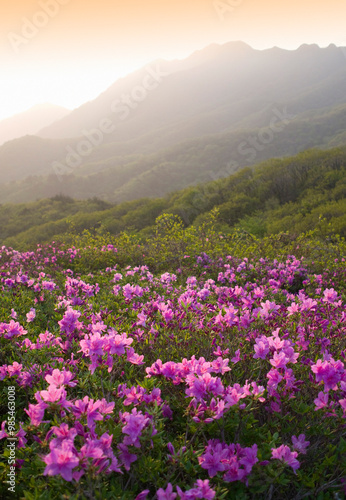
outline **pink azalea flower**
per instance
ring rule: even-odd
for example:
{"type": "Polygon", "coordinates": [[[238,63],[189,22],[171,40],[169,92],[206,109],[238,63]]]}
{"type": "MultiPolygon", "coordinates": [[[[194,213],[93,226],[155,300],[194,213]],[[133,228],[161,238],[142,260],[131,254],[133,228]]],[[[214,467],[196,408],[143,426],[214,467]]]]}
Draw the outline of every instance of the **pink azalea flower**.
{"type": "Polygon", "coordinates": [[[79,471],[75,471],[72,473],[72,477],[74,481],[78,482],[80,479],[85,473],[84,469],[79,471]]]}
{"type": "Polygon", "coordinates": [[[26,314],[27,321],[28,323],[33,321],[34,320],[36,316],[36,312],[34,308],[31,308],[30,312],[26,314]]]}
{"type": "Polygon", "coordinates": [[[228,450],[222,449],[220,450],[213,450],[213,452],[209,451],[204,454],[199,458],[199,462],[202,468],[207,470],[210,477],[214,477],[217,473],[225,470],[225,465],[221,462],[228,456],[228,450]]]}
{"type": "Polygon", "coordinates": [[[140,355],[136,353],[135,352],[133,348],[129,348],[127,351],[127,361],[135,365],[140,365],[144,364],[143,358],[144,360],[144,355],[140,355]]]}
{"type": "Polygon", "coordinates": [[[240,349],[239,349],[235,352],[235,356],[231,358],[231,362],[235,364],[239,362],[241,359],[240,353],[240,349]]]}
{"type": "Polygon", "coordinates": [[[305,441],[305,436],[304,434],[300,434],[298,438],[294,435],[292,437],[292,441],[294,449],[300,453],[305,454],[306,454],[306,449],[309,445],[310,443],[309,441],[305,441]]]}
{"type": "Polygon", "coordinates": [[[80,341],[80,345],[83,353],[91,357],[94,356],[102,356],[104,353],[104,346],[106,341],[105,337],[101,336],[100,332],[96,332],[95,334],[85,335],[85,339],[80,341]]]}
{"type": "Polygon", "coordinates": [[[274,358],[269,360],[270,364],[276,368],[284,368],[288,362],[289,360],[283,351],[282,350],[279,354],[276,352],[274,353],[273,357],[274,358]]]}
{"type": "Polygon", "coordinates": [[[273,368],[267,374],[267,378],[269,379],[268,383],[268,387],[271,388],[277,388],[278,385],[281,381],[283,377],[282,376],[277,370],[273,368]]]}
{"type": "Polygon", "coordinates": [[[220,373],[223,374],[229,371],[231,371],[231,368],[228,367],[229,360],[228,358],[224,359],[222,357],[218,357],[217,360],[213,361],[212,364],[213,371],[216,373],[220,373]]]}
{"type": "Polygon", "coordinates": [[[53,385],[48,386],[48,390],[44,390],[40,391],[40,394],[43,400],[47,402],[60,402],[62,403],[65,399],[66,401],[66,392],[64,388],[58,388],[53,385]]]}
{"type": "Polygon", "coordinates": [[[46,463],[46,467],[44,471],[44,475],[54,476],[59,474],[67,481],[72,481],[72,469],[79,465],[79,458],[72,452],[73,443],[67,440],[64,440],[61,446],[53,449],[48,455],[44,457],[44,462],[46,463]]]}
{"type": "Polygon", "coordinates": [[[103,416],[101,414],[99,410],[99,408],[101,405],[101,401],[98,401],[94,402],[91,398],[86,409],[88,427],[92,429],[95,427],[95,421],[99,421],[103,420],[103,416]]]}
{"type": "Polygon", "coordinates": [[[162,375],[163,375],[167,378],[169,378],[174,379],[176,376],[178,371],[178,367],[177,363],[173,362],[174,361],[170,361],[163,364],[161,370],[162,375]]]}
{"type": "Polygon", "coordinates": [[[210,488],[209,481],[208,479],[203,481],[204,480],[198,479],[195,484],[194,486],[195,490],[200,490],[196,492],[197,494],[197,498],[201,498],[207,500],[211,500],[215,497],[216,493],[215,491],[210,488]]]}
{"type": "Polygon", "coordinates": [[[68,424],[64,423],[63,423],[59,426],[61,427],[53,426],[51,430],[57,437],[53,439],[50,443],[50,445],[51,449],[57,447],[61,446],[62,442],[66,439],[72,442],[73,442],[75,437],[77,434],[77,430],[74,428],[69,429],[68,424]]]}
{"type": "Polygon", "coordinates": [[[294,314],[299,312],[299,305],[297,303],[293,302],[292,301],[291,307],[290,305],[287,309],[289,312],[288,316],[290,316],[294,314]]]}
{"type": "Polygon", "coordinates": [[[22,427],[22,425],[20,422],[19,430],[16,436],[18,440],[17,448],[24,448],[26,443],[27,443],[27,439],[25,437],[26,433],[27,434],[22,427]]]}
{"type": "MultiPolygon", "coordinates": [[[[196,398],[197,402],[198,401],[205,397],[208,389],[208,383],[212,378],[209,373],[204,375],[197,378],[193,377],[187,379],[189,383],[190,387],[185,390],[187,396],[196,398]]],[[[216,378],[213,379],[216,380],[216,378]]]]}
{"type": "Polygon", "coordinates": [[[260,313],[261,317],[266,319],[267,318],[273,313],[276,313],[279,308],[281,307],[274,302],[270,302],[268,299],[266,302],[261,302],[262,309],[261,307],[260,313]]]}
{"type": "Polygon", "coordinates": [[[297,363],[297,360],[299,356],[299,353],[296,353],[292,347],[287,347],[283,351],[288,360],[288,362],[295,364],[297,363]]]}
{"type": "Polygon", "coordinates": [[[168,323],[172,320],[174,316],[174,312],[169,308],[167,307],[162,313],[164,319],[166,323],[168,323]]]}
{"type": "Polygon", "coordinates": [[[140,494],[136,496],[135,500],[146,500],[148,493],[149,495],[150,490],[143,490],[140,494]]]}
{"type": "Polygon", "coordinates": [[[46,375],[45,379],[49,384],[54,386],[57,388],[58,388],[64,384],[64,380],[65,380],[64,374],[57,369],[54,369],[52,373],[52,375],[46,375]]]}
{"type": "Polygon", "coordinates": [[[121,462],[124,466],[127,471],[129,471],[132,463],[137,460],[137,455],[130,453],[126,444],[120,443],[119,442],[118,447],[121,453],[120,452],[119,458],[121,462]]]}
{"type": "Polygon", "coordinates": [[[346,397],[345,399],[341,399],[339,400],[339,404],[340,404],[344,412],[346,412],[346,397]]]}
{"type": "Polygon", "coordinates": [[[11,320],[9,324],[5,325],[5,333],[6,331],[8,332],[4,334],[4,338],[8,338],[7,339],[11,338],[15,336],[21,336],[27,334],[27,332],[19,323],[14,321],[15,320],[11,320]]]}
{"type": "Polygon", "coordinates": [[[89,458],[96,459],[103,457],[103,451],[101,447],[99,446],[99,442],[96,440],[89,440],[86,444],[81,447],[79,455],[79,460],[82,461],[89,458]]]}
{"type": "Polygon", "coordinates": [[[198,479],[194,485],[194,488],[188,490],[183,492],[179,486],[177,486],[177,490],[180,500],[193,500],[198,499],[213,500],[216,494],[216,492],[210,488],[209,484],[209,480],[202,480],[198,479]]]}
{"type": "Polygon", "coordinates": [[[325,289],[323,293],[324,296],[323,301],[326,302],[332,303],[336,301],[338,296],[337,292],[332,288],[330,289],[325,289]]]}
{"type": "Polygon", "coordinates": [[[4,420],[2,423],[1,427],[0,436],[0,440],[5,438],[9,437],[6,431],[5,432],[5,427],[7,423],[7,420],[4,420]]]}
{"type": "Polygon", "coordinates": [[[243,449],[243,454],[244,454],[243,458],[240,459],[239,463],[244,466],[245,470],[245,471],[248,475],[251,471],[253,466],[258,462],[257,454],[258,448],[256,443],[252,447],[248,447],[243,449]]]}
{"type": "Polygon", "coordinates": [[[291,466],[294,471],[300,467],[300,463],[299,462],[296,458],[299,454],[296,452],[292,452],[289,447],[285,445],[282,445],[278,448],[272,448],[272,459],[276,459],[281,460],[287,464],[287,465],[291,466]]]}
{"type": "Polygon", "coordinates": [[[225,400],[227,404],[228,407],[236,405],[244,396],[243,397],[243,392],[234,387],[229,386],[226,390],[225,400]]]}
{"type": "Polygon", "coordinates": [[[18,364],[17,362],[13,362],[13,364],[7,366],[7,370],[10,377],[11,376],[20,375],[21,373],[22,368],[22,364],[18,364]]]}
{"type": "Polygon", "coordinates": [[[111,354],[115,354],[119,356],[123,355],[125,352],[125,348],[132,344],[133,340],[132,338],[128,338],[126,332],[120,335],[116,333],[114,329],[109,329],[110,333],[107,337],[107,344],[105,350],[111,354]]]}
{"type": "Polygon", "coordinates": [[[125,445],[133,445],[138,448],[140,447],[139,437],[149,421],[150,420],[141,413],[143,412],[138,412],[135,408],[130,415],[129,413],[124,413],[124,417],[126,424],[121,431],[127,435],[124,440],[125,445]]]}
{"type": "Polygon", "coordinates": [[[173,500],[176,498],[177,494],[175,493],[173,493],[173,488],[171,484],[172,483],[168,483],[166,490],[165,490],[161,488],[157,491],[157,499],[160,500],[173,500]]]}
{"type": "Polygon", "coordinates": [[[264,402],[265,400],[266,399],[262,397],[262,395],[265,391],[265,388],[262,386],[258,386],[256,382],[252,382],[251,384],[252,388],[252,394],[255,396],[261,396],[257,398],[260,402],[264,402]]]}
{"type": "Polygon", "coordinates": [[[255,352],[254,359],[265,359],[267,354],[269,353],[269,345],[267,340],[265,336],[263,336],[259,338],[256,338],[256,343],[254,347],[255,352]]]}
{"type": "Polygon", "coordinates": [[[75,310],[70,307],[68,307],[62,319],[58,322],[61,331],[67,333],[65,334],[70,335],[76,330],[74,329],[78,329],[83,325],[77,319],[81,316],[80,312],[75,310]]]}
{"type": "Polygon", "coordinates": [[[40,403],[36,405],[29,404],[29,410],[25,409],[25,411],[28,415],[31,421],[31,425],[35,426],[39,426],[41,423],[43,419],[45,410],[48,406],[48,405],[44,403],[40,403]]]}
{"type": "Polygon", "coordinates": [[[136,323],[137,326],[141,326],[146,327],[146,321],[148,317],[147,315],[142,312],[137,315],[138,321],[136,323]]]}
{"type": "Polygon", "coordinates": [[[318,359],[316,363],[317,364],[315,364],[311,366],[311,370],[315,373],[316,377],[316,382],[320,382],[322,379],[327,370],[328,363],[327,361],[323,361],[320,359],[318,359]]]}
{"type": "Polygon", "coordinates": [[[317,305],[317,301],[313,299],[309,298],[304,298],[302,301],[301,307],[301,311],[304,311],[315,310],[317,305]]]}
{"type": "Polygon", "coordinates": [[[106,399],[102,398],[104,399],[100,400],[100,404],[99,409],[100,413],[104,415],[113,413],[114,408],[115,404],[114,402],[107,402],[106,399]]]}

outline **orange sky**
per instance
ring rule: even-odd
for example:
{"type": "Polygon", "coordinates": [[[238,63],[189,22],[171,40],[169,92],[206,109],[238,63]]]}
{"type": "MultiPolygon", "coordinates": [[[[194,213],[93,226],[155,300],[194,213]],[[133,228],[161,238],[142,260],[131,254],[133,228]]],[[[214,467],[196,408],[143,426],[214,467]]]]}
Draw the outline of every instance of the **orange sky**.
{"type": "Polygon", "coordinates": [[[0,84],[0,119],[38,103],[47,101],[73,108],[96,96],[119,77],[157,58],[182,58],[211,43],[223,43],[233,40],[242,40],[259,49],[275,46],[293,49],[304,43],[317,43],[321,46],[332,44],[346,46],[346,0],[338,0],[120,0],[4,0],[0,0],[1,37],[0,52],[1,71],[0,84]],[[41,25],[31,32],[27,21],[41,25]],[[50,9],[50,15],[43,12],[50,9]]]}

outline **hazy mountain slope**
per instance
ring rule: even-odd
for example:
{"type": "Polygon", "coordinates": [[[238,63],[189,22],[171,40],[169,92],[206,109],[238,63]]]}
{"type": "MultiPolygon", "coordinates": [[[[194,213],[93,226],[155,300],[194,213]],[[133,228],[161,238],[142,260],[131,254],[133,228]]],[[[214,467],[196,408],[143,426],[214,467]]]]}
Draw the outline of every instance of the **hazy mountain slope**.
{"type": "MultiPolygon", "coordinates": [[[[113,202],[119,202],[144,197],[158,197],[178,189],[227,176],[238,169],[274,157],[281,157],[291,155],[312,147],[322,147],[327,148],[342,144],[346,120],[346,104],[331,108],[307,111],[288,123],[276,123],[278,129],[274,132],[267,128],[234,131],[189,139],[168,148],[163,149],[156,153],[113,156],[105,161],[87,163],[73,170],[70,175],[57,177],[48,161],[46,176],[32,177],[26,180],[0,186],[0,202],[28,201],[61,194],[83,199],[95,196],[113,202]]],[[[57,153],[62,150],[64,144],[62,140],[53,142],[57,149],[57,153]]],[[[269,124],[271,110],[267,110],[269,124]]],[[[37,138],[29,138],[33,140],[42,140],[37,138]]],[[[50,149],[46,151],[52,156],[50,149]]]]}
{"type": "Polygon", "coordinates": [[[158,61],[116,82],[95,100],[82,106],[41,132],[42,137],[25,137],[7,143],[0,148],[0,201],[26,201],[62,193],[80,198],[96,195],[113,201],[131,199],[141,196],[157,196],[188,185],[210,179],[208,171],[217,177],[226,175],[235,169],[269,158],[291,155],[310,147],[342,145],[345,131],[346,77],[346,64],[345,51],[332,45],[324,49],[314,45],[301,47],[294,52],[276,48],[262,51],[255,50],[243,43],[232,43],[221,45],[213,45],[181,61],[158,61]],[[155,87],[147,91],[144,99],[120,109],[122,93],[141,92],[137,85],[148,81],[155,87]],[[260,146],[248,143],[260,137],[260,146]],[[90,132],[98,139],[91,145],[90,132]],[[21,182],[28,176],[35,177],[21,182]],[[54,137],[50,140],[42,135],[54,137]]]}
{"type": "Polygon", "coordinates": [[[41,129],[64,117],[70,113],[70,111],[62,107],[47,103],[34,106],[26,111],[0,121],[0,145],[13,139],[21,137],[25,135],[34,135],[41,129]]]}
{"type": "Polygon", "coordinates": [[[73,140],[69,139],[45,139],[35,136],[28,136],[27,136],[7,142],[0,149],[0,176],[2,184],[8,182],[26,178],[31,175],[47,175],[54,172],[52,165],[54,161],[66,156],[66,145],[74,146],[78,139],[73,140]]]}
{"type": "Polygon", "coordinates": [[[71,230],[79,232],[86,229],[117,234],[124,230],[150,235],[157,216],[164,213],[178,214],[186,225],[201,222],[213,208],[217,207],[219,211],[218,221],[226,230],[238,224],[247,231],[262,235],[287,230],[296,234],[316,227],[323,231],[325,235],[338,233],[346,237],[346,148],[327,151],[311,150],[286,159],[271,159],[252,168],[246,168],[224,179],[211,182],[188,188],[157,199],[141,199],[112,206],[96,199],[81,201],[59,196],[49,200],[42,200],[27,204],[9,204],[0,206],[0,223],[2,230],[0,237],[0,244],[15,245],[32,245],[58,238],[64,233],[71,230]]]}
{"type": "MultiPolygon", "coordinates": [[[[65,118],[41,131],[40,135],[46,137],[72,137],[82,135],[82,131],[92,128],[98,128],[101,120],[107,117],[111,120],[114,131],[103,139],[107,142],[115,140],[128,140],[153,130],[170,125],[180,125],[197,117],[206,125],[210,118],[209,114],[216,112],[216,119],[221,109],[227,109],[227,119],[223,122],[217,119],[202,133],[216,133],[235,124],[244,117],[244,107],[247,114],[258,112],[265,106],[277,101],[286,102],[296,98],[298,94],[307,93],[310,88],[332,79],[338,73],[346,74],[346,61],[343,50],[334,46],[323,49],[316,46],[303,46],[295,51],[276,49],[257,51],[244,44],[231,42],[227,44],[206,49],[205,57],[201,51],[198,56],[194,55],[179,64],[162,61],[148,66],[154,71],[159,70],[164,76],[157,76],[157,82],[151,77],[150,84],[157,87],[146,91],[146,97],[137,103],[132,99],[133,110],[129,104],[125,109],[113,104],[121,99],[123,93],[132,95],[148,75],[148,70],[144,68],[118,81],[96,99],[80,107],[65,118]]],[[[334,105],[346,101],[341,82],[339,91],[330,93],[325,98],[322,94],[318,106],[334,105]]]]}

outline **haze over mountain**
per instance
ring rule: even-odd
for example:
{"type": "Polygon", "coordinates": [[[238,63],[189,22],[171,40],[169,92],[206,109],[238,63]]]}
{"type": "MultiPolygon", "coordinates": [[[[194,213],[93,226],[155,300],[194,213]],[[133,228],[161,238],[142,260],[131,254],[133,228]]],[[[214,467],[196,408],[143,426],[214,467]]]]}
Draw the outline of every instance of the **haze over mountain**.
{"type": "Polygon", "coordinates": [[[212,45],[182,61],[158,61],[118,81],[97,98],[74,111],[68,116],[41,131],[39,135],[52,138],[63,138],[81,136],[83,130],[99,126],[100,121],[108,116],[114,127],[113,133],[104,137],[107,142],[118,140],[132,140],[138,135],[176,124],[175,139],[186,139],[186,132],[190,137],[207,133],[215,133],[244,124],[256,113],[261,113],[257,120],[257,126],[267,126],[266,109],[274,103],[286,103],[294,99],[293,113],[346,102],[346,94],[341,86],[346,80],[346,58],[344,49],[331,45],[323,50],[316,45],[304,45],[294,52],[276,48],[260,51],[253,49],[243,42],[231,42],[224,45],[212,45]],[[150,90],[145,90],[145,79],[149,82],[150,90]],[[129,100],[124,99],[123,94],[132,96],[129,100]]]}
{"type": "Polygon", "coordinates": [[[48,103],[35,105],[26,111],[0,121],[0,145],[8,141],[27,135],[33,135],[37,134],[39,130],[66,116],[71,111],[65,108],[48,103]]]}
{"type": "Polygon", "coordinates": [[[25,137],[8,143],[0,149],[0,173],[2,181],[12,183],[0,188],[0,201],[28,201],[61,193],[80,198],[96,196],[109,201],[125,201],[144,196],[159,196],[176,189],[227,175],[240,168],[273,157],[284,157],[312,147],[327,148],[346,144],[346,49],[332,45],[322,49],[315,45],[303,45],[294,52],[277,48],[259,51],[241,42],[231,42],[224,45],[212,45],[193,54],[188,59],[171,61],[157,61],[119,80],[94,100],[83,105],[59,120],[40,130],[39,137],[25,137]]]}
{"type": "Polygon", "coordinates": [[[114,205],[96,198],[85,200],[76,200],[70,197],[61,195],[28,203],[0,205],[0,246],[4,244],[18,248],[34,248],[39,243],[65,240],[66,233],[80,234],[84,230],[97,231],[109,240],[108,234],[119,235],[122,231],[148,239],[155,235],[155,219],[162,214],[178,215],[186,226],[203,224],[209,217],[214,209],[218,210],[217,220],[219,229],[227,233],[236,226],[254,235],[261,236],[287,231],[296,236],[309,230],[317,229],[321,234],[346,236],[346,147],[322,151],[313,149],[285,159],[272,159],[241,171],[222,179],[187,188],[154,199],[144,198],[114,205]]]}

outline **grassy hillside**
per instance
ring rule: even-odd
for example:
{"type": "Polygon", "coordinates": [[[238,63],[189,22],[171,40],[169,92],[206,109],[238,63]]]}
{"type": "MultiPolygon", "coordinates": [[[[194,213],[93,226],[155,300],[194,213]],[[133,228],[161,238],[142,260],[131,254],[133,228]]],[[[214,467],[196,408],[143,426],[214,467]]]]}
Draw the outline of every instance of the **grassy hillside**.
{"type": "Polygon", "coordinates": [[[152,233],[155,219],[165,212],[180,216],[185,226],[202,224],[212,209],[218,209],[218,226],[227,232],[236,226],[256,236],[260,236],[287,231],[294,235],[316,228],[328,235],[337,233],[346,237],[346,149],[334,149],[329,151],[310,150],[286,159],[273,159],[252,168],[248,167],[226,178],[188,188],[157,199],[141,199],[114,205],[95,199],[80,201],[60,196],[32,203],[14,205],[8,204],[0,206],[1,238],[0,243],[18,247],[28,247],[55,239],[60,239],[70,232],[77,234],[86,229],[103,234],[117,235],[123,231],[134,232],[146,237],[152,233]]]}

